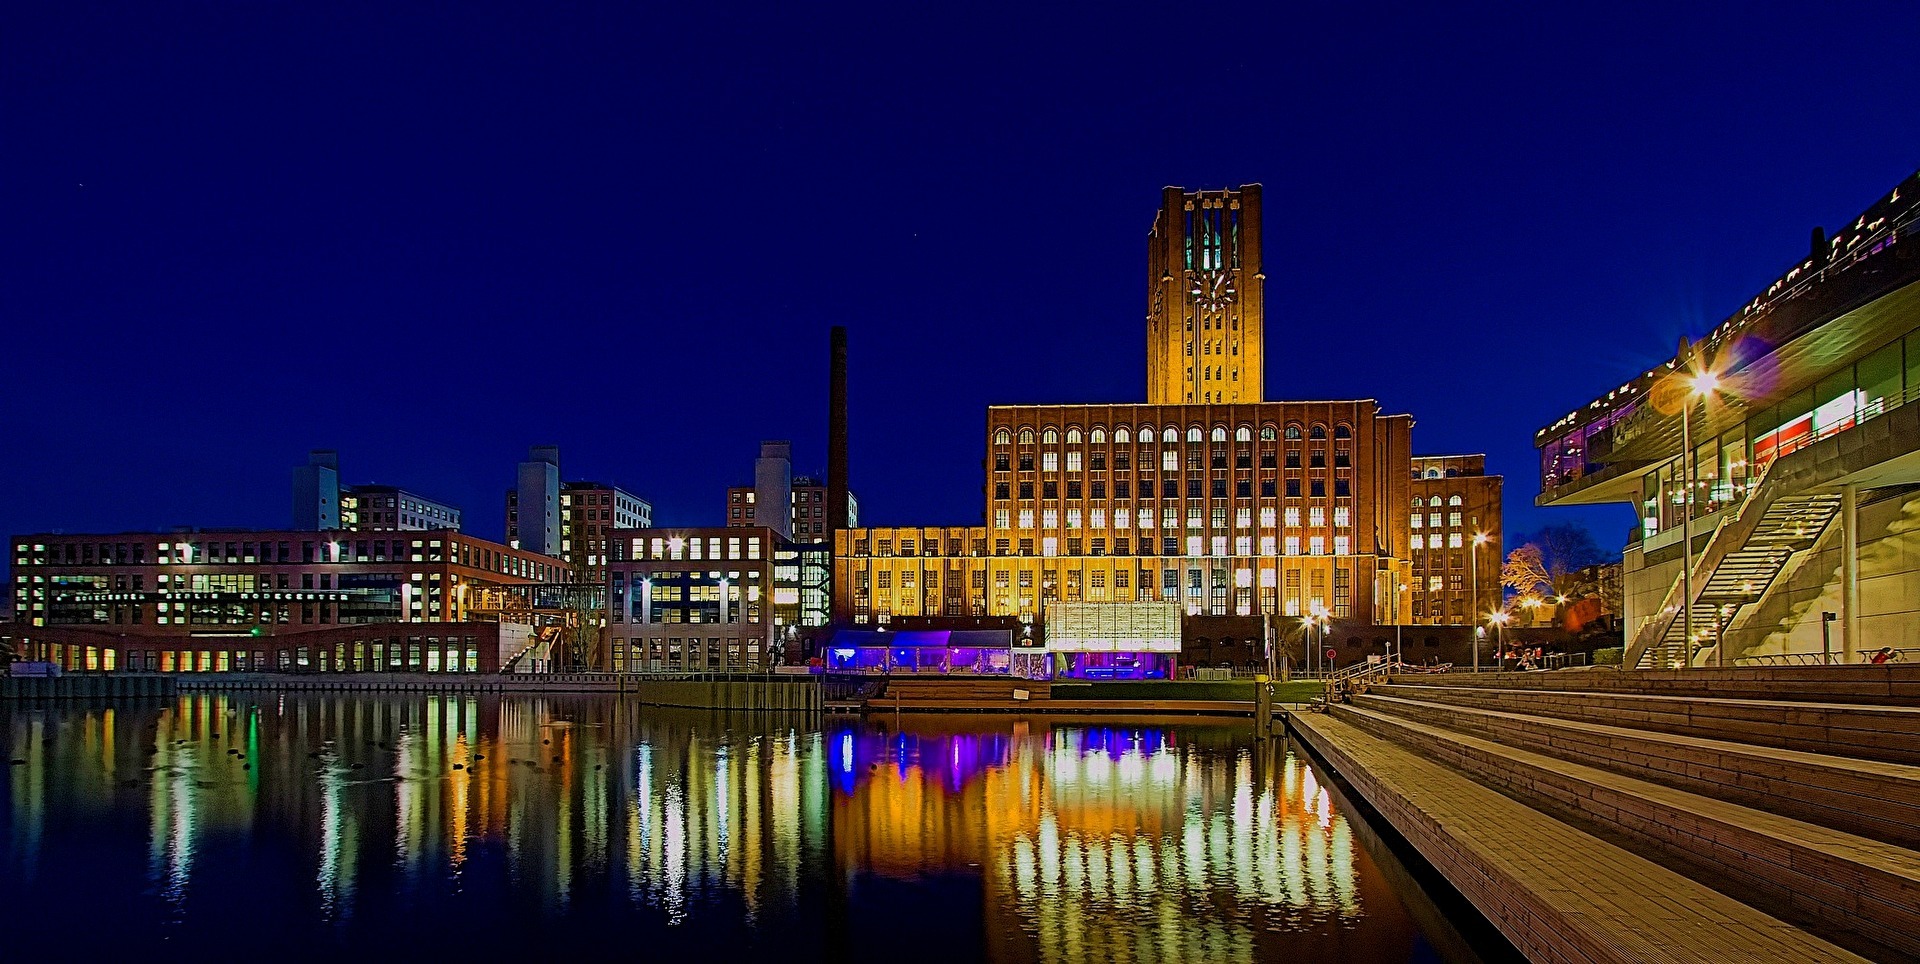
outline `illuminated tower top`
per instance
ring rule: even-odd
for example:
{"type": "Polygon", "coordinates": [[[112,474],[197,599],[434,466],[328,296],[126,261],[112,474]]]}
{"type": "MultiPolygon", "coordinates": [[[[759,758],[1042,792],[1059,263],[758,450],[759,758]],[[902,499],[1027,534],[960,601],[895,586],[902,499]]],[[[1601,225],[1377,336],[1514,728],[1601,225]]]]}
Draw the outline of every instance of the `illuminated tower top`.
{"type": "Polygon", "coordinates": [[[1156,215],[1148,238],[1148,403],[1159,404],[1254,403],[1263,401],[1263,275],[1261,253],[1260,184],[1248,184],[1235,189],[1189,192],[1179,187],[1164,188],[1162,208],[1156,215]]]}

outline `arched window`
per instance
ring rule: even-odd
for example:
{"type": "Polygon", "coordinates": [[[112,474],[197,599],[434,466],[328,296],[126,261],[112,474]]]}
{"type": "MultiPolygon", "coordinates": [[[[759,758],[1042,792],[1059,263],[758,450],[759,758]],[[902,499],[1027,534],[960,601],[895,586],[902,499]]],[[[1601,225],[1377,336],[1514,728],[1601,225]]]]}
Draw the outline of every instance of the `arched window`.
{"type": "Polygon", "coordinates": [[[1435,495],[1429,499],[1429,507],[1440,507],[1442,504],[1441,496],[1435,495]]]}
{"type": "Polygon", "coordinates": [[[1235,437],[1235,441],[1240,442],[1248,442],[1252,440],[1252,434],[1250,429],[1246,426],[1241,426],[1236,430],[1235,437]]]}
{"type": "Polygon", "coordinates": [[[1461,496],[1456,494],[1450,497],[1448,501],[1448,506],[1458,507],[1463,505],[1463,500],[1461,496]]]}
{"type": "Polygon", "coordinates": [[[1210,433],[1210,440],[1214,442],[1225,442],[1227,439],[1227,434],[1225,428],[1221,426],[1215,426],[1210,433]]]}
{"type": "Polygon", "coordinates": [[[1199,442],[1203,440],[1203,435],[1201,429],[1197,426],[1191,426],[1187,432],[1187,441],[1192,442],[1199,442]]]}
{"type": "Polygon", "coordinates": [[[1042,438],[1042,443],[1050,445],[1058,443],[1059,437],[1055,429],[1048,427],[1043,431],[1042,438]]]}
{"type": "Polygon", "coordinates": [[[1300,427],[1296,424],[1289,424],[1285,430],[1285,438],[1288,440],[1298,440],[1302,437],[1300,427]]]}
{"type": "Polygon", "coordinates": [[[1114,442],[1117,444],[1130,444],[1132,440],[1129,429],[1123,426],[1115,430],[1114,435],[1114,442]]]}
{"type": "Polygon", "coordinates": [[[1095,445],[1102,445],[1106,443],[1106,434],[1104,429],[1096,427],[1089,433],[1089,443],[1095,445]]]}
{"type": "Polygon", "coordinates": [[[1011,443],[1011,434],[1008,429],[1002,427],[995,432],[994,439],[994,444],[999,445],[1006,445],[1011,443]]]}
{"type": "Polygon", "coordinates": [[[1026,445],[1031,445],[1034,441],[1034,434],[1031,428],[1026,427],[1022,427],[1019,432],[1018,436],[1019,444],[1026,445]]]}
{"type": "Polygon", "coordinates": [[[1450,468],[1445,471],[1445,477],[1451,478],[1458,477],[1460,471],[1450,468]]]}
{"type": "Polygon", "coordinates": [[[1162,442],[1170,444],[1178,442],[1178,432],[1174,427],[1168,426],[1162,433],[1162,442]]]}
{"type": "Polygon", "coordinates": [[[1066,434],[1066,442],[1069,444],[1079,444],[1082,440],[1082,435],[1080,431],[1077,427],[1070,427],[1066,434]]]}
{"type": "Polygon", "coordinates": [[[1312,440],[1325,440],[1327,437],[1325,426],[1317,423],[1310,428],[1309,437],[1312,440]]]}
{"type": "Polygon", "coordinates": [[[1437,468],[1429,468],[1426,473],[1426,478],[1437,478],[1441,477],[1441,471],[1437,468]]]}
{"type": "Polygon", "coordinates": [[[1260,431],[1260,441],[1272,441],[1276,439],[1276,432],[1274,426],[1270,425],[1263,425],[1260,431]]]}
{"type": "Polygon", "coordinates": [[[1344,423],[1336,425],[1333,436],[1337,439],[1351,439],[1352,435],[1351,427],[1344,423]]]}
{"type": "Polygon", "coordinates": [[[1419,497],[1414,497],[1412,500],[1412,508],[1416,511],[1421,510],[1424,506],[1424,500],[1419,497]]]}

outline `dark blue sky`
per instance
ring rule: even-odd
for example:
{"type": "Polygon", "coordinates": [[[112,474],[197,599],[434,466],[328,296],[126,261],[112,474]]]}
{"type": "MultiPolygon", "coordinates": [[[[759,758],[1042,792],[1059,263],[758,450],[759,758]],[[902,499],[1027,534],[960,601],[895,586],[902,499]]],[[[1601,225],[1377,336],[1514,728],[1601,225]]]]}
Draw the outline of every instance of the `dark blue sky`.
{"type": "Polygon", "coordinates": [[[1920,165],[1909,38],[1920,34],[1920,6],[1560,5],[1419,11],[1342,5],[1204,11],[1172,4],[1086,17],[1054,4],[966,16],[909,3],[840,13],[812,5],[551,11],[550,5],[0,4],[0,365],[7,457],[0,461],[0,532],[287,524],[289,471],[311,447],[339,448],[345,480],[396,483],[461,504],[477,534],[499,536],[501,493],[529,444],[560,443],[569,476],[611,480],[652,500],[662,524],[717,523],[725,484],[747,478],[759,438],[793,438],[800,472],[824,467],[826,329],[846,323],[852,339],[853,481],[870,524],[979,522],[983,407],[992,402],[1131,401],[1144,396],[1144,237],[1162,185],[1266,184],[1269,398],[1374,397],[1417,418],[1417,451],[1484,450],[1507,481],[1508,532],[1578,520],[1615,549],[1632,519],[1627,509],[1537,511],[1533,431],[1669,354],[1676,340],[1727,316],[1805,250],[1811,226],[1845,221],[1920,165]]]}

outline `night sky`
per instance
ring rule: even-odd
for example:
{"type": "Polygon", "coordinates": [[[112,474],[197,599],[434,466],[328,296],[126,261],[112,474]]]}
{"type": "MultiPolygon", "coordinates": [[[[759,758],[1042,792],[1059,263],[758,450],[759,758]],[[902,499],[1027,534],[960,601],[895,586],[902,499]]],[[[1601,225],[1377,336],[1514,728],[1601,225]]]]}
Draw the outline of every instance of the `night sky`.
{"type": "Polygon", "coordinates": [[[1101,15],[1040,3],[972,18],[909,3],[842,13],[814,5],[608,4],[599,12],[441,4],[0,4],[0,407],[0,533],[287,525],[289,472],[315,446],[339,449],[343,481],[399,484],[463,507],[470,532],[499,537],[502,493],[529,444],[561,444],[567,477],[611,481],[652,500],[657,524],[719,524],[725,485],[747,481],[760,438],[792,438],[797,473],[824,471],[827,327],[851,329],[852,479],[866,524],[978,524],[984,409],[990,403],[1130,401],[1144,398],[1145,236],[1162,186],[1265,185],[1269,399],[1370,398],[1416,417],[1416,452],[1484,451],[1507,480],[1508,532],[1579,521],[1615,550],[1631,524],[1629,509],[1537,510],[1533,431],[1658,361],[1735,310],[1805,252],[1811,227],[1847,221],[1920,165],[1910,38],[1920,34],[1920,5],[1510,6],[1482,12],[1259,4],[1240,12],[1163,5],[1101,15]]]}

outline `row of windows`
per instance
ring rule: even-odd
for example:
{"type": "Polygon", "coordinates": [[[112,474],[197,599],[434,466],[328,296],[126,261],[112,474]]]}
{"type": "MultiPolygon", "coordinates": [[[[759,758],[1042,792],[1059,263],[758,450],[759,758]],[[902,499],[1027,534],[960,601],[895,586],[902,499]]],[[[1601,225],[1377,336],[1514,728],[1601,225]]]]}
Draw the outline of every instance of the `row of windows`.
{"type": "MultiPolygon", "coordinates": [[[[1188,476],[1184,489],[1185,497],[1191,499],[1214,498],[1229,498],[1229,480],[1225,478],[1204,479],[1188,476]]],[[[1071,499],[1091,498],[1097,500],[1106,499],[1108,490],[1105,480],[1095,480],[1087,485],[1077,478],[1066,482],[1065,497],[1071,499]]],[[[1258,482],[1261,498],[1273,498],[1283,489],[1288,497],[1300,497],[1303,489],[1302,480],[1296,477],[1283,481],[1267,478],[1258,482]]],[[[993,498],[997,501],[1008,501],[1016,490],[1020,500],[1033,500],[1037,487],[1033,481],[1021,481],[1016,488],[1012,482],[998,481],[993,484],[993,498]]],[[[1158,498],[1181,499],[1183,488],[1175,478],[1163,478],[1159,487],[1158,498]]],[[[1249,478],[1231,481],[1233,498],[1253,498],[1256,483],[1249,478]]],[[[1131,480],[1121,479],[1113,482],[1113,498],[1124,500],[1134,498],[1135,491],[1131,480]]],[[[1057,480],[1043,480],[1037,488],[1041,499],[1060,499],[1061,488],[1057,480]]],[[[1307,480],[1304,489],[1316,498],[1326,496],[1326,479],[1317,477],[1307,480]]],[[[1139,498],[1150,500],[1157,497],[1152,478],[1142,478],[1138,491],[1139,498]]],[[[1343,475],[1334,479],[1335,496],[1344,497],[1351,494],[1351,479],[1343,475]]]]}
{"type": "MultiPolygon", "coordinates": [[[[1208,459],[1197,447],[1188,451],[1184,464],[1188,471],[1199,471],[1209,466],[1214,469],[1228,469],[1228,451],[1216,448],[1208,459]]],[[[1083,459],[1080,450],[1070,450],[1066,453],[1065,466],[1067,472],[1082,472],[1084,467],[1099,471],[1107,469],[1106,452],[1096,450],[1083,459]]],[[[1168,473],[1179,471],[1182,463],[1177,449],[1162,450],[1160,468],[1168,473]]],[[[1039,470],[1050,473],[1059,471],[1062,464],[1058,452],[1041,452],[1039,470]]],[[[1325,448],[1314,448],[1306,457],[1307,468],[1324,469],[1329,464],[1325,448]]],[[[1333,451],[1332,463],[1336,468],[1352,467],[1352,449],[1342,446],[1333,451]]],[[[995,472],[1008,472],[1015,460],[1008,452],[998,452],[992,457],[995,472]]],[[[1133,464],[1130,451],[1114,452],[1113,466],[1116,471],[1131,471],[1133,464]]],[[[1302,469],[1302,453],[1297,447],[1285,450],[1285,468],[1302,469]]],[[[1242,450],[1234,455],[1233,466],[1239,469],[1253,468],[1253,452],[1242,450]]],[[[1265,449],[1259,455],[1260,468],[1276,469],[1279,457],[1272,449],[1265,449]]],[[[1035,467],[1034,455],[1030,451],[1018,454],[1018,467],[1021,472],[1032,472],[1035,467]]],[[[1149,473],[1154,467],[1149,453],[1143,452],[1140,469],[1149,473]]]]}
{"type": "MultiPolygon", "coordinates": [[[[1196,425],[1187,429],[1185,437],[1188,442],[1198,442],[1208,438],[1216,442],[1228,441],[1228,432],[1224,426],[1214,426],[1208,434],[1196,425]]],[[[1307,438],[1321,440],[1328,438],[1328,429],[1324,424],[1315,423],[1304,430],[1307,438]]],[[[994,433],[994,445],[1011,445],[1016,436],[1012,430],[1002,427],[994,433]]],[[[1131,444],[1135,437],[1127,427],[1119,427],[1112,433],[1112,441],[1117,444],[1131,444]]],[[[1061,434],[1049,426],[1039,434],[1040,444],[1059,444],[1061,434]]],[[[1087,443],[1096,445],[1107,444],[1107,432],[1096,426],[1086,437],[1087,443]]],[[[1020,427],[1017,436],[1020,445],[1033,445],[1037,435],[1030,427],[1020,427]]],[[[1331,431],[1335,439],[1352,439],[1352,429],[1347,423],[1337,423],[1331,431]]],[[[1289,423],[1284,429],[1284,437],[1290,440],[1302,439],[1303,428],[1299,423],[1289,423]]],[[[1259,428],[1259,439],[1272,442],[1281,433],[1271,424],[1259,428]]],[[[1163,442],[1172,443],[1180,440],[1180,431],[1172,426],[1161,431],[1160,437],[1163,442]]],[[[1252,441],[1252,427],[1243,425],[1233,432],[1234,441],[1252,441]]],[[[1150,426],[1142,426],[1139,431],[1138,442],[1148,445],[1153,439],[1155,430],[1150,426]]],[[[1067,429],[1065,440],[1067,444],[1079,444],[1083,438],[1078,427],[1067,429]]]]}

